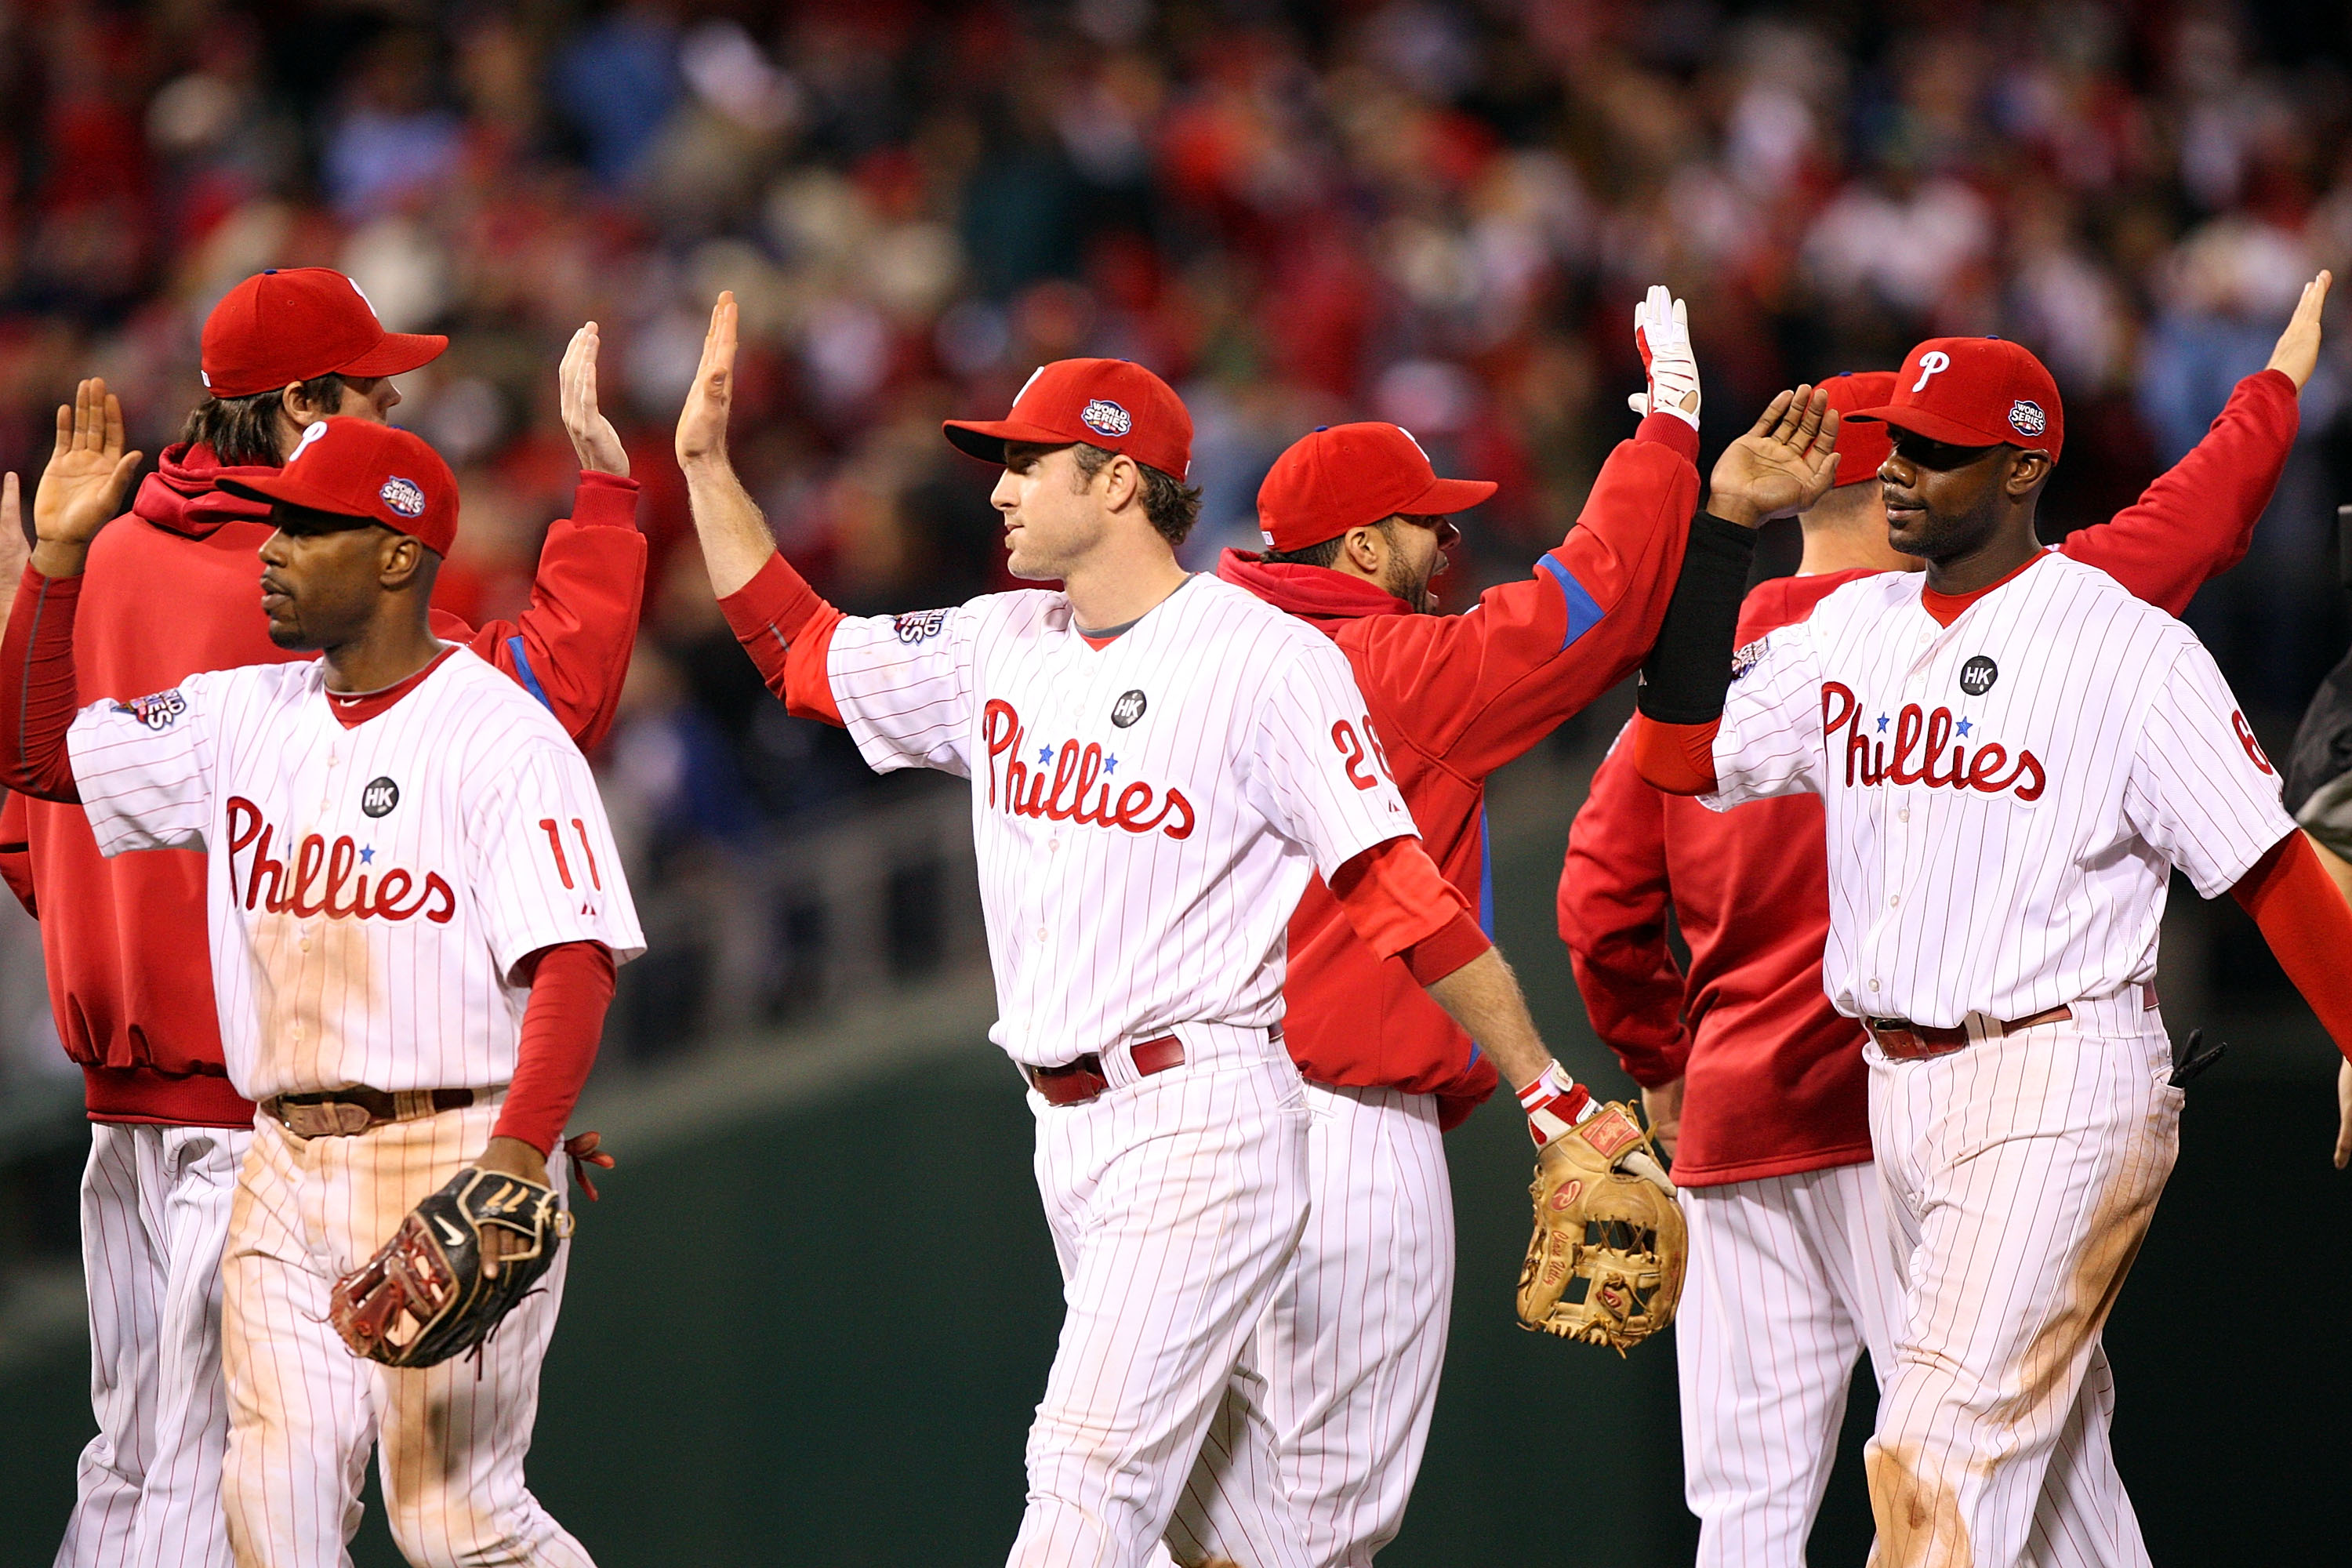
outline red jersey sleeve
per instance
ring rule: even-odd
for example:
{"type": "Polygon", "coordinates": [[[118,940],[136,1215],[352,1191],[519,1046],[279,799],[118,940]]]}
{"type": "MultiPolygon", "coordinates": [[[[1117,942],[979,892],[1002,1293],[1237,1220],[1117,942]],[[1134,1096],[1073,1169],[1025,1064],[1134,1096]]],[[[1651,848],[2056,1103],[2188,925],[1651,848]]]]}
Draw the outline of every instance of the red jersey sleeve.
{"type": "Polygon", "coordinates": [[[2272,497],[2299,429],[2299,408],[2294,383],[2282,372],[2267,370],[2242,380],[2198,446],[2150,485],[2137,502],[2106,523],[2077,530],[2059,546],[2071,558],[2106,572],[2137,597],[2179,616],[2202,584],[2237,565],[2249,549],[2252,530],[2272,497]]]}
{"type": "Polygon", "coordinates": [[[2342,1053],[2352,1059],[2352,999],[2342,984],[2343,954],[2352,951],[2352,909],[2299,829],[2281,839],[2231,889],[2235,900],[2253,917],[2269,947],[2342,1053]]]}
{"type": "Polygon", "coordinates": [[[1683,1016],[1685,980],[1666,940],[1670,890],[1664,832],[1666,801],[1637,773],[1628,742],[1621,741],[1603,760],[1571,827],[1558,897],[1559,932],[1569,948],[1576,984],[1595,1030],[1638,1084],[1654,1089],[1683,1076],[1693,1041],[1683,1016]]]}
{"type": "Polygon", "coordinates": [[[1357,668],[1387,736],[1393,735],[1460,774],[1481,778],[1515,758],[1637,668],[1654,641],[1674,588],[1699,494],[1695,432],[1672,416],[1651,416],[1635,439],[1622,443],[1608,458],[1574,527],[1526,579],[1491,588],[1463,615],[1405,616],[1406,627],[1374,641],[1357,668]]]}
{"type": "Polygon", "coordinates": [[[834,630],[843,618],[841,612],[821,597],[779,553],[772,555],[749,584],[718,601],[730,626],[773,694],[784,701],[790,713],[845,727],[825,668],[834,630]]]}
{"type": "Polygon", "coordinates": [[[477,628],[436,610],[432,629],[443,639],[463,643],[522,686],[549,709],[583,751],[592,750],[610,729],[631,658],[645,585],[648,545],[635,523],[639,486],[633,479],[585,469],[580,479],[572,518],[553,522],[543,544],[529,606],[516,622],[494,621],[477,628]]]}
{"type": "Polygon", "coordinates": [[[615,963],[611,950],[599,942],[579,941],[551,945],[528,956],[523,966],[530,988],[520,1029],[518,1064],[492,1136],[518,1137],[545,1156],[551,1154],[587,1079],[598,1050],[604,1020],[615,987],[615,963]]]}
{"type": "Polygon", "coordinates": [[[1359,938],[1381,958],[1401,957],[1420,984],[1431,985],[1479,956],[1491,946],[1459,890],[1444,878],[1418,838],[1408,836],[1388,839],[1353,857],[1334,873],[1329,887],[1359,938]]]}

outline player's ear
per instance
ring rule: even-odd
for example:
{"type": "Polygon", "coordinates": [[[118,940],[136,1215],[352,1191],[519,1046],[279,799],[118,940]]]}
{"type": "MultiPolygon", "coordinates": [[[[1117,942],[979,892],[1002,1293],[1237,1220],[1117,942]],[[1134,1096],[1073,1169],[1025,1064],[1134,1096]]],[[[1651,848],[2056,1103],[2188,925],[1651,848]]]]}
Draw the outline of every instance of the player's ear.
{"type": "Polygon", "coordinates": [[[395,592],[421,584],[429,590],[434,574],[430,563],[437,560],[421,542],[410,536],[385,530],[379,555],[379,582],[385,590],[395,592]]]}
{"type": "Polygon", "coordinates": [[[2012,500],[2021,501],[2032,496],[2046,479],[2053,468],[2047,453],[2029,449],[2017,452],[2004,484],[2005,493],[2012,500]]]}

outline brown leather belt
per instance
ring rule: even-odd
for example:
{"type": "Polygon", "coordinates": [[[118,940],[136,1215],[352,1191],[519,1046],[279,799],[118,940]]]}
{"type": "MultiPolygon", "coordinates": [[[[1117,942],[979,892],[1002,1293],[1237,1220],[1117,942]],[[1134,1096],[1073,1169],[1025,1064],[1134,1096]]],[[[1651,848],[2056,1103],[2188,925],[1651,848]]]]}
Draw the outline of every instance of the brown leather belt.
{"type": "Polygon", "coordinates": [[[1916,1060],[1948,1055],[1968,1046],[1976,1037],[1999,1037],[2034,1026],[2072,1018],[2072,1006],[2061,1005],[2021,1018],[1997,1023],[1992,1029],[1973,1037],[1965,1026],[1921,1026],[1902,1018],[1863,1018],[1863,1025],[1884,1055],[1892,1059],[1916,1060]]]}
{"type": "MultiPolygon", "coordinates": [[[[1050,1105],[1064,1106],[1086,1103],[1095,1100],[1109,1087],[1099,1053],[1087,1052],[1069,1063],[1052,1068],[1025,1069],[1031,1084],[1050,1105]]],[[[1171,1034],[1133,1045],[1128,1052],[1138,1077],[1148,1077],[1183,1064],[1186,1058],[1182,1043],[1171,1034]]]]}
{"type": "Polygon", "coordinates": [[[383,1091],[362,1085],[331,1091],[278,1096],[263,1102],[261,1109],[298,1138],[356,1135],[385,1123],[415,1120],[442,1111],[469,1107],[477,1101],[473,1089],[383,1091]]]}

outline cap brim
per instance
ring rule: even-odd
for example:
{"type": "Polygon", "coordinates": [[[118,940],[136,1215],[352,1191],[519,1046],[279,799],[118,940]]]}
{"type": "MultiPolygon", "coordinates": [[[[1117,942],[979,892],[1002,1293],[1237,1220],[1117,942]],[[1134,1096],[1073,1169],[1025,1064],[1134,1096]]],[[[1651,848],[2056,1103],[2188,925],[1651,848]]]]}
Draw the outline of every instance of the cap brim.
{"type": "Polygon", "coordinates": [[[354,377],[376,377],[394,375],[415,370],[438,357],[447,348],[448,337],[438,334],[387,333],[373,349],[348,363],[334,367],[334,374],[354,377]]]}
{"type": "Polygon", "coordinates": [[[1842,420],[1879,422],[1942,442],[1961,447],[1986,447],[2014,443],[2011,437],[1999,433],[1979,430],[1942,416],[1915,407],[1889,405],[1853,411],[1841,416],[1842,420]]]}
{"type": "Polygon", "coordinates": [[[383,521],[371,513],[351,511],[345,502],[341,499],[283,473],[261,479],[218,479],[216,487],[231,494],[269,502],[288,504],[334,516],[350,517],[359,521],[379,523],[383,521]]]}
{"type": "Polygon", "coordinates": [[[1499,488],[1497,482],[1437,478],[1428,489],[1399,510],[1402,513],[1425,516],[1448,515],[1466,510],[1483,503],[1496,494],[1499,488]]]}
{"type": "Polygon", "coordinates": [[[1076,445],[1074,437],[1022,422],[1009,421],[944,421],[942,430],[949,442],[962,452],[986,462],[1002,465],[1004,461],[1004,446],[1011,441],[1053,447],[1076,445]]]}

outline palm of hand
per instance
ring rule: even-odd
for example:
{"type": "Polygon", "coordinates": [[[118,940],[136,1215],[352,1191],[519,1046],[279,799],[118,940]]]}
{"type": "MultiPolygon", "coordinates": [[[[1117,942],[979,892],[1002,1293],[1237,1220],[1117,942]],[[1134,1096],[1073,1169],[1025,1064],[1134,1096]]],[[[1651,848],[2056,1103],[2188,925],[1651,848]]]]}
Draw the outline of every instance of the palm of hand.
{"type": "Polygon", "coordinates": [[[34,512],[37,537],[71,543],[90,540],[110,520],[119,486],[120,453],[99,449],[72,448],[53,453],[36,491],[34,512]]]}
{"type": "Polygon", "coordinates": [[[1738,494],[1767,516],[1797,509],[1803,503],[1816,477],[1813,464],[1793,444],[1752,433],[1741,436],[1727,447],[1713,470],[1712,486],[1717,492],[1738,494]]]}

